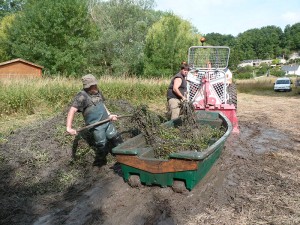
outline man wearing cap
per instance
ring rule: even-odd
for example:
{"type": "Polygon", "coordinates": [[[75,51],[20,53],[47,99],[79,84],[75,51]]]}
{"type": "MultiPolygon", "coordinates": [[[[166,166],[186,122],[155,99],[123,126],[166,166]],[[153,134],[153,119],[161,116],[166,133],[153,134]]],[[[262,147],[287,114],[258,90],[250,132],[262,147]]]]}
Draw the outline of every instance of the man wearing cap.
{"type": "MultiPolygon", "coordinates": [[[[72,128],[73,119],[76,112],[82,112],[86,125],[94,124],[95,123],[109,118],[112,122],[113,121],[117,120],[117,115],[110,114],[104,103],[105,99],[100,91],[97,86],[98,82],[96,78],[92,74],[88,74],[82,77],[83,90],[78,93],[75,97],[69,110],[67,117],[66,128],[68,133],[72,135],[76,135],[77,131],[72,128]]],[[[122,138],[117,132],[116,128],[110,121],[101,125],[91,128],[90,130],[93,135],[95,142],[96,151],[96,155],[95,160],[93,165],[97,166],[101,166],[107,163],[106,157],[107,153],[106,145],[109,139],[115,147],[122,142],[122,138]]]]}
{"type": "Polygon", "coordinates": [[[186,64],[181,64],[180,72],[175,75],[171,80],[170,84],[167,91],[168,114],[170,117],[170,119],[175,119],[179,117],[180,111],[180,102],[186,100],[187,84],[186,77],[188,73],[189,69],[188,65],[186,64]]]}

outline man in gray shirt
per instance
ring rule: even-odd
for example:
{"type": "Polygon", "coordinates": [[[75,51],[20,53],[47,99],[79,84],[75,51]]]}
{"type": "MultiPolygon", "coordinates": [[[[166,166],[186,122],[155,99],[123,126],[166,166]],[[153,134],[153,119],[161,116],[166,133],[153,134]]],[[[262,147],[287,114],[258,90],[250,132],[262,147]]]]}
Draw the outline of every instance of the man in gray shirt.
{"type": "Polygon", "coordinates": [[[83,86],[83,90],[78,93],[75,97],[71,106],[68,113],[66,125],[67,132],[72,135],[76,135],[77,131],[72,128],[73,119],[76,112],[81,112],[84,118],[86,126],[104,120],[109,119],[111,120],[105,123],[91,128],[90,131],[93,135],[95,142],[96,151],[96,155],[94,163],[95,166],[101,166],[107,164],[106,156],[108,152],[106,148],[107,142],[109,139],[115,147],[122,142],[122,138],[118,133],[114,125],[110,121],[114,121],[117,120],[117,115],[110,114],[104,103],[105,99],[102,94],[97,85],[98,83],[97,79],[93,75],[89,74],[82,77],[83,86]]]}
{"type": "Polygon", "coordinates": [[[188,65],[186,64],[182,64],[180,70],[180,72],[175,75],[171,80],[170,84],[167,91],[168,110],[168,114],[170,117],[170,119],[175,119],[179,117],[180,111],[180,107],[179,105],[181,101],[183,101],[187,100],[186,96],[187,92],[187,84],[186,77],[188,73],[189,69],[188,65]]]}

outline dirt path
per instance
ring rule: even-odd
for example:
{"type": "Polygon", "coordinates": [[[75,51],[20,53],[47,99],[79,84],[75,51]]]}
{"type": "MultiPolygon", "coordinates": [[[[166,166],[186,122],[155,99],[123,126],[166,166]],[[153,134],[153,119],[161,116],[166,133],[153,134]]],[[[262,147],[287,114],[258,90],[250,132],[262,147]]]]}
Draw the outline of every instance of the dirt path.
{"type": "MultiPolygon", "coordinates": [[[[152,224],[166,225],[179,224],[191,225],[195,224],[300,224],[300,131],[300,124],[299,97],[272,97],[244,94],[239,94],[238,105],[238,114],[240,129],[240,135],[230,137],[220,158],[207,175],[192,191],[185,194],[174,193],[170,188],[150,187],[144,186],[139,189],[131,188],[122,179],[118,165],[111,164],[106,166],[83,180],[83,184],[75,186],[62,193],[57,193],[49,195],[41,195],[35,194],[24,200],[24,204],[31,207],[26,210],[20,206],[15,210],[15,218],[5,217],[4,213],[0,214],[1,224],[103,224],[108,225],[123,224],[127,225],[152,224]]],[[[58,153],[62,157],[66,157],[66,154],[58,153]]],[[[6,206],[2,202],[1,209],[6,206]]]]}

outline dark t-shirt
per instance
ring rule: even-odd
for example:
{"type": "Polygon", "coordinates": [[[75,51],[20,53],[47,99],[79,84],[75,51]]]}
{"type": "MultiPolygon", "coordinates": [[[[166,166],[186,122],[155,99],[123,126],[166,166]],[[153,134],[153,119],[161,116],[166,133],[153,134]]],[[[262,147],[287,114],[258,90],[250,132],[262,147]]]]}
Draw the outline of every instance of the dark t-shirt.
{"type": "Polygon", "coordinates": [[[95,105],[100,102],[104,102],[105,100],[104,96],[102,94],[100,90],[97,94],[89,95],[86,91],[82,90],[76,95],[72,103],[72,106],[78,109],[79,112],[84,112],[84,110],[88,107],[92,105],[95,105]]]}
{"type": "Polygon", "coordinates": [[[187,92],[187,81],[186,81],[184,76],[179,72],[179,73],[174,76],[171,80],[170,84],[167,91],[167,100],[172,99],[170,98],[175,98],[179,99],[179,97],[174,93],[173,88],[174,84],[174,80],[177,78],[181,78],[182,80],[182,82],[179,88],[180,93],[184,96],[185,92],[187,92]]]}

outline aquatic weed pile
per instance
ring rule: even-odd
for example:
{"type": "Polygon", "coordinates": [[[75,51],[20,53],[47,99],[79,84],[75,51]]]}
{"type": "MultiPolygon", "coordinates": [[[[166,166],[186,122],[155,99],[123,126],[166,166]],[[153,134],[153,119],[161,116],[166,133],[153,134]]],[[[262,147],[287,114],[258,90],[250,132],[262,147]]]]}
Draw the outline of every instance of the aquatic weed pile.
{"type": "Polygon", "coordinates": [[[159,129],[161,122],[158,116],[154,113],[150,111],[149,112],[148,106],[144,105],[140,105],[134,109],[132,114],[133,114],[131,121],[132,125],[137,128],[140,132],[144,134],[147,144],[153,146],[156,140],[157,133],[159,129]]]}
{"type": "Polygon", "coordinates": [[[199,125],[197,122],[196,114],[192,102],[184,101],[180,103],[180,113],[182,120],[182,124],[180,129],[183,131],[183,137],[187,138],[197,129],[199,129],[199,125]]]}
{"type": "Polygon", "coordinates": [[[144,134],[147,144],[153,147],[155,158],[163,159],[167,159],[170,153],[185,151],[203,151],[216,140],[220,138],[224,134],[225,130],[224,129],[214,128],[208,125],[200,125],[197,122],[197,118],[192,104],[188,102],[183,102],[181,105],[181,122],[179,126],[170,127],[165,124],[161,124],[161,121],[156,114],[148,110],[148,106],[140,106],[135,109],[133,113],[132,124],[136,127],[144,134]]]}

